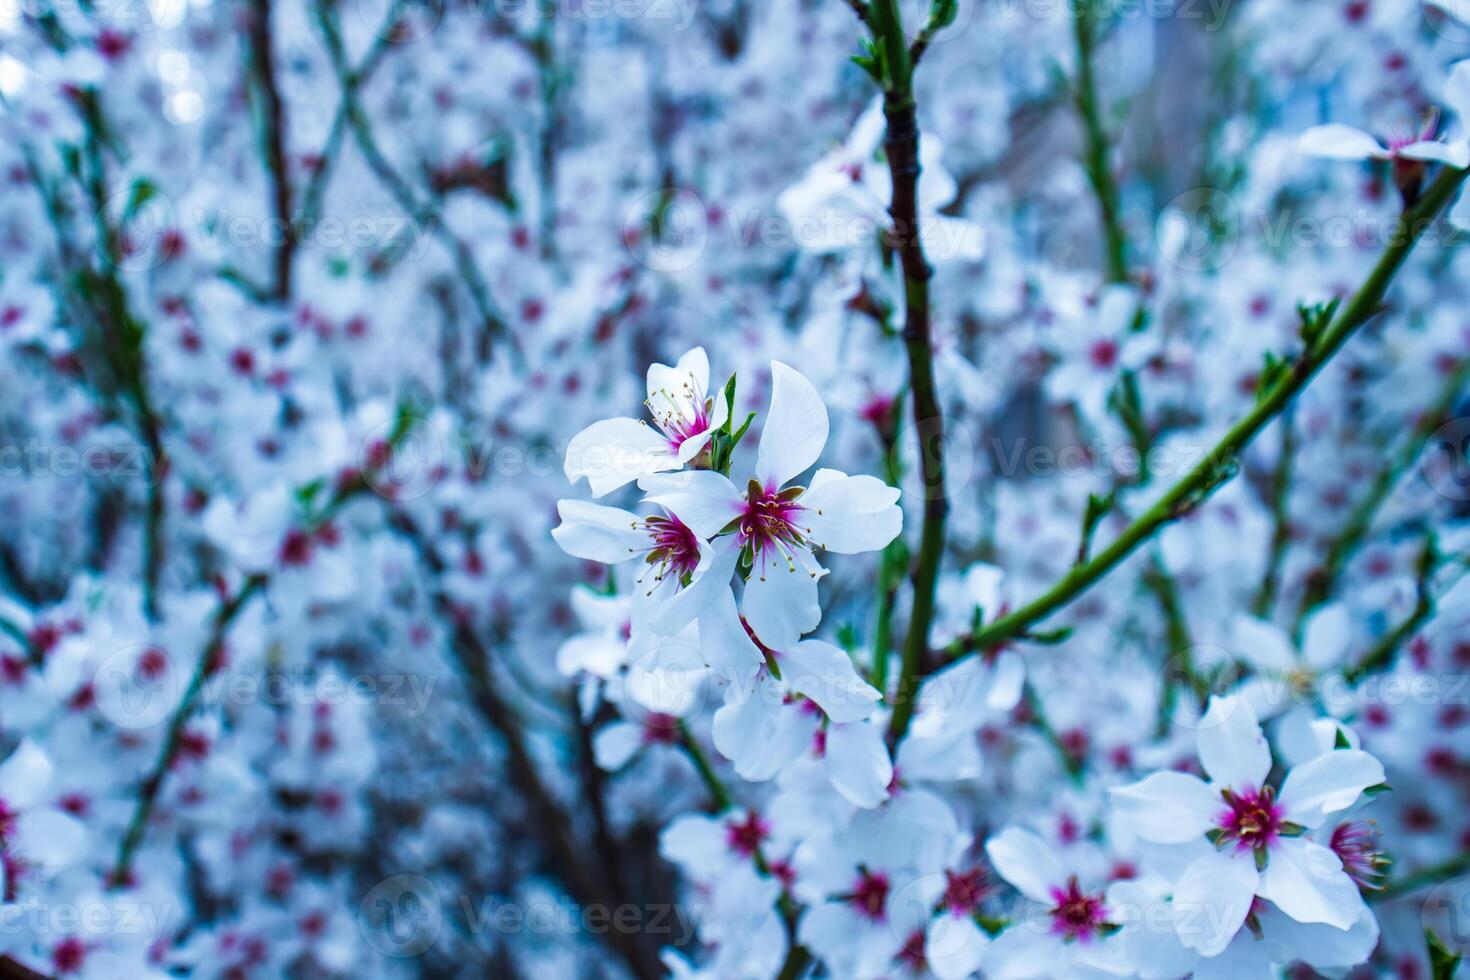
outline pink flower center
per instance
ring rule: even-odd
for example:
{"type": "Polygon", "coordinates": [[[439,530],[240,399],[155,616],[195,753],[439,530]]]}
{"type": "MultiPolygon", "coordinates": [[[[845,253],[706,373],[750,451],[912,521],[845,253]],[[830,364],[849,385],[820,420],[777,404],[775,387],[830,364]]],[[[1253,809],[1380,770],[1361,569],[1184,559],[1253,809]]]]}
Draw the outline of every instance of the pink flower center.
{"type": "Polygon", "coordinates": [[[1088,354],[1091,364],[1099,370],[1109,370],[1117,364],[1119,356],[1119,348],[1115,341],[1106,338],[1095,341],[1089,348],[1088,354]]]}
{"type": "Polygon", "coordinates": [[[1240,791],[1222,790],[1221,794],[1229,808],[1220,815],[1218,822],[1222,831],[1221,842],[1235,841],[1238,850],[1243,851],[1267,847],[1280,835],[1283,824],[1282,810],[1274,802],[1275,790],[1268,786],[1259,791],[1248,787],[1240,791]]]}
{"type": "Polygon", "coordinates": [[[691,374],[685,380],[677,392],[661,389],[651,395],[646,404],[656,426],[677,454],[685,441],[703,434],[709,429],[713,404],[691,374]]]}
{"type": "Polygon", "coordinates": [[[735,523],[740,545],[747,551],[758,574],[764,580],[766,560],[783,560],[792,573],[800,565],[815,577],[816,571],[808,566],[806,560],[807,530],[797,522],[805,509],[797,500],[805,488],[794,487],[778,492],[763,488],[753,479],[748,486],[744,509],[735,523]]]}
{"type": "Polygon", "coordinates": [[[915,929],[907,938],[894,959],[914,975],[922,974],[927,970],[926,949],[926,938],[923,929],[915,929]]]}
{"type": "Polygon", "coordinates": [[[946,870],[946,885],[943,897],[943,904],[948,910],[957,915],[969,915],[991,890],[984,871],[978,868],[961,873],[946,870]]]}
{"type": "Polygon", "coordinates": [[[1068,880],[1066,889],[1052,888],[1054,906],[1050,912],[1052,919],[1052,932],[1063,936],[1065,941],[1086,941],[1101,933],[1107,925],[1105,908],[1101,897],[1085,893],[1081,890],[1076,877],[1072,876],[1068,880]]]}
{"type": "Polygon", "coordinates": [[[698,536],[674,515],[650,517],[642,520],[637,526],[649,534],[649,545],[645,552],[645,561],[653,572],[655,583],[660,582],[672,572],[677,581],[695,572],[700,560],[700,542],[698,536]]]}
{"type": "Polygon", "coordinates": [[[726,823],[726,838],[728,846],[737,853],[747,857],[756,853],[762,843],[770,834],[769,826],[755,811],[749,811],[742,821],[726,823]]]}
{"type": "Polygon", "coordinates": [[[1344,870],[1360,887],[1370,890],[1381,889],[1389,863],[1379,847],[1379,833],[1370,823],[1359,821],[1342,823],[1333,830],[1329,846],[1342,862],[1344,870]]]}
{"type": "Polygon", "coordinates": [[[675,716],[659,712],[654,712],[647,715],[643,720],[642,742],[646,745],[672,745],[678,742],[680,730],[680,721],[675,716]]]}
{"type": "Polygon", "coordinates": [[[862,916],[874,922],[882,920],[885,916],[886,902],[890,886],[887,876],[880,872],[875,873],[864,869],[849,895],[848,900],[862,916]]]}

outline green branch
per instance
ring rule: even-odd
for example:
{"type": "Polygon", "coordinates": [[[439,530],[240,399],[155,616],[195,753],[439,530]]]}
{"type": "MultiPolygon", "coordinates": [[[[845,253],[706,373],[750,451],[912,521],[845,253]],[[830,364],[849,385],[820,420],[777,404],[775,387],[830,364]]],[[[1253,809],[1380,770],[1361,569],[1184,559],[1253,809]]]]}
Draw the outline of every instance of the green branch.
{"type": "Polygon", "coordinates": [[[1426,229],[1454,197],[1468,174],[1447,167],[1412,208],[1403,213],[1401,233],[1388,245],[1364,284],[1338,312],[1318,341],[1306,349],[1291,369],[1282,372],[1264,388],[1253,409],[1237,422],[1188,474],[1168,489],[1147,511],[1128,525],[1114,541],[1087,562],[1073,568],[1044,593],[957,644],[958,655],[993,648],[1022,635],[1032,625],[1077,598],[1166,525],[1188,513],[1233,476],[1238,456],[1254,438],[1291,403],[1356,330],[1380,311],[1385,292],[1426,229]]]}

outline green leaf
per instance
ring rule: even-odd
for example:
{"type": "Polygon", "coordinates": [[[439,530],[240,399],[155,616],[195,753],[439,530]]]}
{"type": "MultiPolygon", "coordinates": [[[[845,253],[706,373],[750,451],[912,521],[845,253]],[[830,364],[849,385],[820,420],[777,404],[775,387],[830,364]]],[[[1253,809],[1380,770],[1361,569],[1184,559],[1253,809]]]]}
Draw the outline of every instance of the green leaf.
{"type": "Polygon", "coordinates": [[[932,32],[937,31],[949,26],[955,21],[958,11],[958,0],[931,0],[928,18],[928,30],[932,32]]]}
{"type": "Polygon", "coordinates": [[[145,178],[139,178],[133,182],[122,215],[122,221],[130,221],[145,204],[159,193],[157,187],[145,178]]]}
{"type": "Polygon", "coordinates": [[[1035,631],[1024,633],[1022,637],[1026,641],[1043,645],[1058,645],[1069,639],[1074,630],[1071,626],[1048,631],[1035,631]]]}
{"type": "Polygon", "coordinates": [[[1264,365],[1258,381],[1255,394],[1258,401],[1266,397],[1275,387],[1280,380],[1286,376],[1290,369],[1288,362],[1269,351],[1264,356],[1264,365]]]}
{"type": "Polygon", "coordinates": [[[1462,959],[1461,955],[1450,950],[1433,930],[1425,929],[1426,944],[1431,967],[1432,980],[1452,980],[1462,959]]]}

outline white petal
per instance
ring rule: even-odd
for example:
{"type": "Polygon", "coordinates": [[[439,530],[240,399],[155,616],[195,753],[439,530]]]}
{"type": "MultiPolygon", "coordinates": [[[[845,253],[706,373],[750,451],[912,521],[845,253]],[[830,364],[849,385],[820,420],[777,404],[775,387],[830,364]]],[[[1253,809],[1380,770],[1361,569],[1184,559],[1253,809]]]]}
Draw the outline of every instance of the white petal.
{"type": "Polygon", "coordinates": [[[766,646],[779,652],[794,647],[801,636],[817,627],[821,614],[818,593],[818,580],[801,567],[791,570],[783,563],[768,561],[764,570],[757,558],[757,564],[745,586],[741,609],[751,629],[766,646]]]}
{"type": "Polygon", "coordinates": [[[1307,155],[1339,159],[1355,159],[1384,158],[1388,153],[1374,137],[1356,128],[1341,124],[1329,124],[1313,127],[1302,133],[1299,139],[1299,151],[1307,155]]]}
{"type": "Polygon", "coordinates": [[[710,546],[702,549],[702,556],[689,584],[666,598],[651,619],[652,629],[664,635],[674,635],[681,631],[716,601],[715,593],[719,590],[729,591],[733,573],[738,559],[739,549],[732,535],[715,540],[710,546]]]}
{"type": "MultiPolygon", "coordinates": [[[[1444,104],[1454,112],[1459,118],[1463,134],[1466,128],[1470,128],[1470,59],[1457,62],[1453,65],[1446,81],[1443,97],[1444,104]]],[[[1470,3],[1460,0],[1465,12],[1470,13],[1470,3]]]]}
{"type": "Polygon", "coordinates": [[[828,726],[826,742],[826,768],[834,788],[853,805],[871,810],[888,798],[888,787],[893,777],[893,770],[880,725],[853,723],[828,726]]]}
{"type": "Polygon", "coordinates": [[[611,677],[623,663],[626,646],[624,642],[605,635],[585,633],[570,637],[559,647],[556,656],[556,665],[559,672],[566,676],[572,676],[584,670],[598,677],[605,678],[611,677]]]}
{"type": "Polygon", "coordinates": [[[827,441],[829,426],[827,410],[815,388],[802,374],[780,362],[772,362],[772,393],[769,412],[761,434],[755,470],[757,480],[768,490],[778,489],[817,461],[827,441]]]}
{"type": "Polygon", "coordinates": [[[593,737],[593,754],[597,765],[602,769],[610,772],[622,768],[636,753],[643,744],[643,731],[641,726],[626,721],[616,721],[599,730],[593,737]]]}
{"type": "Polygon", "coordinates": [[[1343,810],[1352,805],[1367,788],[1383,783],[1385,778],[1384,766],[1375,757],[1361,750],[1343,749],[1324,753],[1288,772],[1278,800],[1288,820],[1310,827],[1319,826],[1329,814],[1343,810]]]}
{"type": "Polygon", "coordinates": [[[983,770],[983,761],[974,731],[966,729],[941,732],[931,736],[920,735],[912,729],[899,745],[896,756],[896,766],[905,780],[929,782],[950,782],[977,779],[983,770]]]}
{"type": "Polygon", "coordinates": [[[1456,169],[1465,169],[1470,163],[1470,148],[1463,140],[1445,143],[1434,140],[1424,140],[1398,148],[1397,153],[1401,158],[1441,163],[1456,169]]]}
{"type": "Polygon", "coordinates": [[[1463,230],[1470,230],[1470,192],[1462,187],[1458,197],[1448,216],[1451,223],[1456,227],[1463,230]]]}
{"type": "Polygon", "coordinates": [[[1280,961],[1302,960],[1318,971],[1340,971],[1365,963],[1379,942],[1380,931],[1375,915],[1365,908],[1351,928],[1344,930],[1320,923],[1300,923],[1270,905],[1260,915],[1262,931],[1277,948],[1276,958],[1280,961]]]}
{"type": "Polygon", "coordinates": [[[564,468],[568,480],[574,483],[585,475],[594,497],[600,497],[646,475],[678,468],[680,464],[667,440],[650,426],[632,418],[614,418],[593,423],[575,436],[568,445],[564,468]]]}
{"type": "Polygon", "coordinates": [[[707,470],[696,470],[679,473],[651,476],[640,481],[640,485],[649,495],[644,499],[667,509],[702,538],[711,538],[742,513],[743,497],[731,481],[720,473],[707,470]]]}
{"type": "Polygon", "coordinates": [[[1060,980],[1064,977],[1072,980],[1068,968],[1072,965],[1066,962],[1066,950],[1060,937],[1044,930],[1040,924],[1024,919],[1004,930],[993,942],[986,957],[985,976],[988,980],[1060,980]]]}
{"type": "Polygon", "coordinates": [[[1239,930],[1249,912],[1258,886],[1259,877],[1251,853],[1238,854],[1232,849],[1209,852],[1191,863],[1175,885],[1172,902],[1175,928],[1183,945],[1199,952],[1200,956],[1211,957],[1223,951],[1239,930]]]}
{"type": "Polygon", "coordinates": [[[648,533],[635,528],[636,515],[624,510],[572,499],[563,499],[556,505],[562,523],[551,532],[553,538],[564,551],[574,557],[609,564],[625,561],[635,556],[650,543],[648,533]]]}
{"type": "Polygon", "coordinates": [[[939,137],[924,131],[920,136],[919,159],[921,170],[918,182],[919,208],[920,213],[933,212],[952,202],[959,190],[954,176],[942,165],[943,143],[939,137]]]}
{"type": "Polygon", "coordinates": [[[1199,724],[1197,739],[1199,757],[1212,782],[1234,788],[1262,786],[1271,766],[1270,751],[1253,709],[1246,700],[1236,697],[1216,697],[1211,699],[1208,711],[1199,724]]]}
{"type": "Polygon", "coordinates": [[[764,656],[752,641],[740,621],[733,594],[729,589],[716,592],[710,604],[702,612],[698,621],[699,647],[705,661],[719,678],[728,683],[738,685],[748,684],[765,664],[764,656]]]}
{"type": "Polygon", "coordinates": [[[1273,672],[1291,671],[1297,664],[1296,650],[1286,632],[1276,625],[1252,616],[1240,615],[1231,621],[1231,643],[1234,648],[1232,652],[1256,669],[1265,668],[1273,672]]]}
{"type": "Polygon", "coordinates": [[[991,941],[969,916],[942,914],[933,919],[926,930],[925,959],[930,971],[940,980],[962,980],[979,969],[991,941]]]}
{"type": "Polygon", "coordinates": [[[1337,667],[1350,648],[1353,637],[1353,627],[1351,614],[1345,604],[1338,602],[1323,607],[1313,614],[1305,624],[1302,648],[1303,655],[1308,664],[1319,671],[1337,667]]]}
{"type": "Polygon", "coordinates": [[[825,550],[841,554],[851,554],[880,550],[893,540],[902,530],[903,514],[897,503],[901,491],[870,475],[849,476],[829,470],[821,470],[817,475],[830,474],[819,483],[814,477],[812,486],[798,501],[803,509],[798,520],[809,529],[811,542],[825,550]]]}
{"type": "Polygon", "coordinates": [[[13,811],[23,810],[32,806],[42,798],[52,778],[53,766],[41,748],[28,738],[23,740],[0,767],[0,799],[13,811]]]}
{"type": "Polygon", "coordinates": [[[1113,789],[1111,793],[1117,812],[1127,820],[1144,840],[1165,844],[1180,844],[1201,838],[1213,826],[1224,805],[1218,794],[1197,777],[1184,773],[1164,771],[1155,773],[1137,783],[1113,789]]]}
{"type": "Polygon", "coordinates": [[[61,811],[37,806],[21,814],[15,821],[14,845],[24,861],[36,865],[49,872],[85,857],[88,834],[85,826],[73,817],[61,811]]]}
{"type": "Polygon", "coordinates": [[[687,815],[676,818],[661,834],[659,840],[659,854],[695,877],[703,877],[723,867],[727,862],[726,828],[722,821],[699,815],[687,815]]]}
{"type": "Polygon", "coordinates": [[[695,347],[683,355],[673,367],[657,363],[649,365],[646,377],[646,387],[649,401],[662,400],[661,392],[666,392],[682,400],[685,396],[685,384],[690,385],[694,392],[708,394],[710,373],[707,352],[701,347],[695,347]]]}
{"type": "Polygon", "coordinates": [[[819,640],[808,640],[799,643],[778,657],[783,679],[790,690],[804,695],[816,703],[832,722],[839,724],[861,720],[871,715],[877,702],[881,699],[881,693],[862,679],[855,670],[850,656],[840,648],[819,640]]]}
{"type": "Polygon", "coordinates": [[[1352,879],[1343,871],[1340,859],[1329,849],[1303,838],[1285,838],[1271,845],[1269,863],[1261,874],[1260,895],[1276,904],[1281,911],[1300,922],[1328,924],[1340,929],[1349,929],[1364,908],[1361,894],[1352,879]]]}
{"type": "Polygon", "coordinates": [[[984,229],[978,224],[965,219],[936,214],[923,214],[920,219],[920,232],[926,255],[936,264],[952,261],[977,261],[984,257],[986,241],[984,229]]]}
{"type": "Polygon", "coordinates": [[[985,851],[996,871],[1026,897],[1050,906],[1053,902],[1052,889],[1065,883],[1065,875],[1059,862],[1049,846],[1035,832],[1011,826],[985,843],[985,851]]]}

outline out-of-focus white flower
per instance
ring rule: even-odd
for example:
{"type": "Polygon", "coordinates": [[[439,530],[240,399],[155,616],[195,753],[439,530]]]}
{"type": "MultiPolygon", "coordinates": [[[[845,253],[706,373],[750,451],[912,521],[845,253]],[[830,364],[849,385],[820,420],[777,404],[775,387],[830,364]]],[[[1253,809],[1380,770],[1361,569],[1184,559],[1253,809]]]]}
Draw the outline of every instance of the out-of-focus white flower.
{"type": "MultiPolygon", "coordinates": [[[[790,225],[795,242],[803,248],[825,252],[870,246],[890,227],[891,176],[882,150],[886,126],[881,97],[875,99],[857,122],[847,141],[813,165],[802,179],[782,192],[776,205],[790,225]]],[[[985,234],[978,224],[939,214],[938,209],[953,201],[958,184],[941,163],[942,145],[934,135],[920,134],[920,174],[918,182],[919,234],[927,257],[933,261],[977,260],[984,255],[985,234]]]]}

